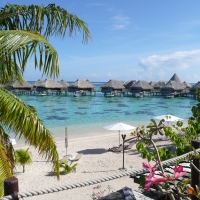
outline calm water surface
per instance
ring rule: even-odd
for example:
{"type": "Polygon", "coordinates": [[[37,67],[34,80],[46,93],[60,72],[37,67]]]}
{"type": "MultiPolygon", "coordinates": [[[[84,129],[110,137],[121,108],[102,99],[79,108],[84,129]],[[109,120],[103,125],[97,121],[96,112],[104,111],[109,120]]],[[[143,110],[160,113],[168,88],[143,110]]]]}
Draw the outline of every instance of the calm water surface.
{"type": "MultiPolygon", "coordinates": [[[[20,95],[18,96],[28,104],[36,107],[39,116],[43,121],[45,125],[53,134],[56,139],[63,138],[65,127],[68,127],[68,132],[71,138],[90,136],[108,133],[103,127],[110,124],[120,122],[127,123],[133,126],[143,125],[147,125],[153,117],[166,114],[171,114],[184,119],[184,123],[186,123],[188,118],[192,115],[191,107],[197,104],[197,101],[190,97],[185,97],[166,99],[160,96],[154,96],[141,98],[125,97],[115,97],[107,98],[103,96],[103,93],[97,91],[96,96],[86,96],[74,97],[69,93],[67,97],[65,94],[58,96],[54,95],[49,96],[27,95],[20,95]]],[[[94,83],[96,89],[99,89],[102,83],[94,83]]]]}

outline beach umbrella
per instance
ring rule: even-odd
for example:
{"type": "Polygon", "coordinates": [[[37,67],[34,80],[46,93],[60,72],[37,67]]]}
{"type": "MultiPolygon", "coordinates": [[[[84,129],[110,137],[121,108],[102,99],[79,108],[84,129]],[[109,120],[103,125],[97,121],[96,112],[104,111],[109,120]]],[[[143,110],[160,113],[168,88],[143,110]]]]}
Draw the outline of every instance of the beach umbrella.
{"type": "Polygon", "coordinates": [[[168,122],[180,121],[184,119],[168,114],[167,115],[163,115],[154,117],[156,119],[162,120],[163,119],[168,122]]]}
{"type": "MultiPolygon", "coordinates": [[[[169,126],[169,122],[180,121],[184,119],[168,114],[167,115],[163,115],[154,117],[156,119],[160,120],[164,119],[168,124],[169,126]]],[[[163,137],[162,140],[167,140],[167,138],[165,137],[163,137]]]]}
{"type": "Polygon", "coordinates": [[[122,123],[115,123],[117,124],[112,124],[104,127],[104,129],[109,130],[118,130],[119,134],[119,145],[120,143],[120,131],[125,131],[133,129],[135,129],[137,128],[130,125],[122,123]]]}

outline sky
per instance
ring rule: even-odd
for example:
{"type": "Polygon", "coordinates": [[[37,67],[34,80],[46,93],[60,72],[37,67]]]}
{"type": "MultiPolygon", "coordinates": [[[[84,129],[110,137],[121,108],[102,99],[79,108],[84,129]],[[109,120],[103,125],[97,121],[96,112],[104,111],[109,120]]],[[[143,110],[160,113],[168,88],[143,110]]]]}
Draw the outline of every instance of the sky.
{"type": "MultiPolygon", "coordinates": [[[[77,34],[74,38],[70,38],[67,36],[63,39],[55,37],[49,38],[49,41],[58,52],[60,65],[60,77],[56,80],[74,81],[78,79],[87,79],[93,82],[106,82],[112,79],[123,81],[135,80],[158,81],[167,81],[176,73],[181,80],[193,83],[200,81],[200,1],[196,0],[189,1],[187,0],[168,0],[166,1],[154,0],[58,0],[55,2],[48,0],[10,0],[8,1],[0,0],[0,6],[4,7],[6,3],[31,5],[29,4],[46,5],[53,3],[64,8],[87,23],[92,39],[86,46],[82,42],[82,33],[77,34]]],[[[41,72],[35,70],[34,63],[30,58],[24,75],[24,79],[30,81],[35,81],[43,77],[41,72]]]]}

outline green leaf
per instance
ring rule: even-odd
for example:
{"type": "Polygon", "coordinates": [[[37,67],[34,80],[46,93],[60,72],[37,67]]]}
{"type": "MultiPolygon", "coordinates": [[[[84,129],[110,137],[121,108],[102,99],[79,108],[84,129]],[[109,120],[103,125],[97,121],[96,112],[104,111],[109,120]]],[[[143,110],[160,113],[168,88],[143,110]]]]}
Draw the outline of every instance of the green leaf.
{"type": "Polygon", "coordinates": [[[144,189],[144,186],[146,182],[145,175],[141,174],[143,175],[140,175],[139,182],[140,180],[140,184],[144,189]]]}
{"type": "Polygon", "coordinates": [[[140,151],[144,150],[145,144],[142,142],[137,142],[136,145],[137,150],[140,151]]]}
{"type": "Polygon", "coordinates": [[[144,186],[146,182],[145,175],[140,175],[139,181],[141,186],[144,188],[144,186]]]}

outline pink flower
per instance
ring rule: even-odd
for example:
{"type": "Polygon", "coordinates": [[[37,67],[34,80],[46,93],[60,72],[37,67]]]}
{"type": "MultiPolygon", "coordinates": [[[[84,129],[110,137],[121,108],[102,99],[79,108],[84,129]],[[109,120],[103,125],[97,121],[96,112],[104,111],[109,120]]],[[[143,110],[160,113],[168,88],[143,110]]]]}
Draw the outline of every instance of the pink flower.
{"type": "Polygon", "coordinates": [[[146,176],[145,179],[146,181],[144,187],[148,192],[149,190],[151,186],[151,185],[167,181],[169,179],[165,176],[157,178],[150,176],[146,176]]]}
{"type": "Polygon", "coordinates": [[[183,166],[175,166],[174,169],[174,179],[176,179],[180,177],[185,175],[187,172],[188,171],[183,171],[183,166]]]}
{"type": "Polygon", "coordinates": [[[159,163],[157,163],[152,167],[149,162],[145,162],[144,164],[143,162],[143,168],[144,168],[148,169],[150,173],[148,177],[147,175],[145,178],[146,181],[144,187],[147,191],[150,189],[151,185],[156,184],[163,182],[170,181],[174,180],[186,174],[188,172],[184,171],[183,170],[183,166],[175,166],[174,169],[174,176],[166,176],[165,174],[161,173],[160,172],[161,177],[155,178],[154,176],[156,169],[156,168],[159,163]]]}
{"type": "Polygon", "coordinates": [[[160,162],[157,163],[152,167],[150,163],[148,162],[143,162],[142,165],[143,163],[143,168],[145,168],[149,170],[150,174],[150,176],[152,176],[153,177],[157,166],[159,163],[160,162]]]}

